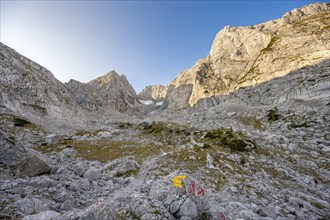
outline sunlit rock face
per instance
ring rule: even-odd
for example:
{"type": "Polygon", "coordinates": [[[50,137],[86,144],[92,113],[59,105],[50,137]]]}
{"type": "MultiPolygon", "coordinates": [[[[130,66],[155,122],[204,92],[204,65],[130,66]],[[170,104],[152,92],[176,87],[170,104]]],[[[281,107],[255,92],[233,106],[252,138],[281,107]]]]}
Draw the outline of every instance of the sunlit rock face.
{"type": "Polygon", "coordinates": [[[161,101],[165,98],[167,91],[168,87],[167,86],[159,85],[151,85],[153,86],[148,86],[144,87],[142,91],[138,94],[139,99],[144,100],[150,100],[161,101]]]}
{"type": "MultiPolygon", "coordinates": [[[[186,97],[173,100],[169,102],[169,106],[193,106],[199,99],[216,95],[225,95],[242,88],[256,85],[287,74],[302,67],[314,65],[330,58],[330,3],[315,3],[287,13],[281,18],[252,26],[244,27],[233,27],[227,26],[218,32],[214,40],[208,57],[197,61],[195,65],[189,69],[181,72],[169,86],[177,88],[183,85],[192,85],[188,102],[189,105],[181,103],[186,101],[186,97]]],[[[167,94],[167,100],[170,100],[174,93],[169,91],[167,94]]]]}

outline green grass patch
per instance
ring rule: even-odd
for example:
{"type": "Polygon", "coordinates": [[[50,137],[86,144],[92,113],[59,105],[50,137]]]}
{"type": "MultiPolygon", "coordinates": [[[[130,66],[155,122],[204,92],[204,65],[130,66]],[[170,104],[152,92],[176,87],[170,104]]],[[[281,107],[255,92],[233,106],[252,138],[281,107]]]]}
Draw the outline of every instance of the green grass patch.
{"type": "Polygon", "coordinates": [[[24,119],[20,118],[15,118],[13,119],[14,125],[15,126],[20,127],[24,127],[31,124],[32,123],[24,119]]]}
{"type": "Polygon", "coordinates": [[[310,126],[308,125],[307,121],[304,122],[299,124],[292,122],[290,126],[290,128],[294,128],[292,129],[304,127],[306,128],[310,126]]]}
{"type": "Polygon", "coordinates": [[[322,210],[326,208],[327,207],[325,207],[321,204],[317,202],[313,201],[312,200],[311,205],[317,208],[322,210]]]}
{"type": "Polygon", "coordinates": [[[232,129],[222,128],[221,129],[211,130],[207,130],[205,135],[203,139],[203,143],[208,145],[212,147],[222,147],[230,149],[231,152],[237,152],[248,151],[251,149],[256,148],[256,145],[254,141],[246,139],[243,134],[239,132],[235,132],[234,133],[232,129]]]}
{"type": "Polygon", "coordinates": [[[110,140],[80,140],[82,141],[74,140],[63,140],[53,145],[48,146],[40,145],[34,149],[42,153],[46,153],[59,152],[68,147],[72,148],[77,150],[79,156],[84,158],[88,160],[96,160],[101,162],[105,162],[114,160],[120,158],[124,156],[134,156],[139,163],[143,162],[144,159],[151,156],[159,154],[161,150],[165,150],[158,146],[152,144],[142,145],[138,143],[134,142],[117,142],[110,140]]]}
{"type": "Polygon", "coordinates": [[[133,124],[132,123],[124,122],[118,122],[114,124],[120,129],[125,129],[133,127],[133,124]]]}
{"type": "Polygon", "coordinates": [[[240,123],[246,126],[252,126],[254,129],[262,131],[265,131],[265,129],[263,125],[260,120],[259,120],[254,116],[240,116],[238,119],[240,123]]]}
{"type": "Polygon", "coordinates": [[[89,131],[83,130],[79,130],[79,131],[75,133],[75,135],[80,136],[88,135],[93,136],[97,136],[99,132],[109,132],[108,130],[104,130],[100,129],[102,130],[89,131]]]}
{"type": "Polygon", "coordinates": [[[273,122],[278,120],[282,117],[281,116],[279,112],[277,107],[274,107],[276,108],[267,111],[267,117],[269,122],[273,122]]]}
{"type": "Polygon", "coordinates": [[[288,176],[284,173],[280,171],[273,167],[265,167],[263,168],[265,171],[266,172],[274,178],[284,180],[291,180],[291,177],[288,176]]]}
{"type": "Polygon", "coordinates": [[[38,111],[44,114],[47,113],[47,109],[44,107],[36,104],[22,103],[22,105],[30,107],[36,111],[38,111]]]}
{"type": "Polygon", "coordinates": [[[167,145],[175,145],[187,143],[187,142],[189,138],[188,137],[190,134],[186,127],[177,125],[178,124],[172,124],[161,122],[154,122],[149,126],[145,126],[142,131],[141,134],[150,138],[154,139],[167,145]]]}
{"type": "Polygon", "coordinates": [[[261,50],[261,54],[272,51],[274,50],[274,46],[277,40],[278,42],[279,38],[274,36],[273,35],[270,41],[267,46],[263,49],[261,50]]]}

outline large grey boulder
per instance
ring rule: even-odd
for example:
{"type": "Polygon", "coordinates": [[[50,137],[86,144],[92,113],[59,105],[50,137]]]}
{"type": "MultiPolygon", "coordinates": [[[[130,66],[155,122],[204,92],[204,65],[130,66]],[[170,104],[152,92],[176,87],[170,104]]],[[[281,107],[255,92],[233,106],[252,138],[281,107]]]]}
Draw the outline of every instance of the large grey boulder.
{"type": "Polygon", "coordinates": [[[47,211],[45,211],[37,214],[31,215],[26,216],[21,219],[23,220],[53,220],[57,219],[60,215],[61,214],[55,211],[49,210],[47,211]]]}
{"type": "Polygon", "coordinates": [[[116,220],[116,213],[112,206],[108,203],[101,202],[97,202],[97,203],[92,205],[86,209],[79,219],[80,220],[116,220]]]}
{"type": "Polygon", "coordinates": [[[128,173],[133,171],[133,172],[138,170],[140,167],[140,166],[136,161],[132,160],[128,160],[126,161],[121,164],[117,166],[116,170],[118,175],[123,175],[128,174],[128,173]]]}
{"type": "Polygon", "coordinates": [[[18,200],[13,203],[13,207],[15,207],[19,209],[22,213],[27,214],[31,214],[33,213],[45,211],[49,209],[49,204],[47,204],[47,202],[34,198],[35,199],[23,198],[18,200]]]}
{"type": "Polygon", "coordinates": [[[51,170],[50,166],[38,157],[35,155],[33,155],[27,159],[16,167],[16,169],[20,171],[20,172],[29,176],[30,177],[36,176],[42,174],[44,174],[50,171],[51,170]]]}
{"type": "Polygon", "coordinates": [[[171,214],[173,214],[177,213],[180,209],[181,206],[184,201],[182,200],[179,200],[172,202],[170,206],[169,205],[169,210],[171,214]]]}
{"type": "Polygon", "coordinates": [[[83,176],[85,178],[89,179],[90,181],[97,180],[101,177],[101,173],[100,170],[97,169],[93,167],[89,169],[88,169],[83,176]]]}
{"type": "Polygon", "coordinates": [[[144,194],[136,194],[134,195],[133,195],[131,200],[129,204],[130,208],[130,211],[133,215],[138,217],[138,219],[143,220],[148,220],[169,219],[175,219],[166,209],[161,202],[160,202],[156,200],[151,200],[144,194]]]}
{"type": "Polygon", "coordinates": [[[181,206],[179,212],[175,215],[178,217],[184,217],[182,216],[188,217],[192,219],[196,218],[198,216],[198,212],[196,204],[190,199],[188,197],[181,206]]]}
{"type": "Polygon", "coordinates": [[[0,131],[0,163],[3,163],[7,165],[12,166],[16,165],[30,157],[30,152],[23,146],[21,144],[17,143],[14,137],[11,137],[0,131]]]}
{"type": "Polygon", "coordinates": [[[0,131],[0,163],[3,163],[14,168],[16,172],[27,175],[31,177],[46,173],[50,171],[51,167],[43,160],[33,152],[22,145],[16,141],[14,137],[9,137],[5,134],[0,131]]]}
{"type": "Polygon", "coordinates": [[[83,177],[83,176],[86,172],[88,168],[85,167],[83,163],[77,163],[77,164],[72,167],[72,168],[76,175],[81,176],[79,177],[83,177]]]}

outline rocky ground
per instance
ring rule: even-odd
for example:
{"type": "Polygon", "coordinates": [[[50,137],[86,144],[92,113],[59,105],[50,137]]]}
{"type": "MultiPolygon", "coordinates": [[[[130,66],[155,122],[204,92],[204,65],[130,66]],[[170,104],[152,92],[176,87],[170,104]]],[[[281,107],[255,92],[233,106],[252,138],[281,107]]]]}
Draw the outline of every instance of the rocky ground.
{"type": "Polygon", "coordinates": [[[64,136],[45,134],[41,131],[31,131],[31,125],[12,125],[11,128],[21,129],[19,134],[33,135],[41,137],[32,148],[48,157],[47,162],[51,169],[45,174],[31,177],[27,175],[13,172],[8,165],[1,164],[1,219],[103,219],[286,219],[328,219],[330,215],[329,168],[330,161],[329,116],[329,103],[324,102],[324,106],[316,111],[287,110],[288,105],[282,105],[275,108],[249,108],[235,104],[228,104],[219,111],[216,107],[205,113],[200,112],[185,118],[186,124],[145,121],[139,124],[121,123],[113,124],[106,129],[92,132],[84,131],[64,136]],[[177,175],[186,175],[182,189],[172,185],[172,178],[177,175]]]}
{"type": "Polygon", "coordinates": [[[229,95],[202,99],[195,106],[184,111],[170,112],[157,102],[145,104],[141,109],[149,116],[143,120],[132,118],[113,122],[113,120],[95,121],[93,126],[86,126],[86,129],[64,134],[52,133],[22,117],[7,113],[0,113],[0,189],[0,219],[46,219],[67,220],[78,219],[82,220],[105,219],[215,219],[330,219],[330,213],[330,138],[329,78],[330,68],[328,60],[317,65],[300,69],[287,76],[254,87],[242,89],[229,95]],[[184,176],[182,189],[173,185],[172,180],[176,176],[184,176]]]}

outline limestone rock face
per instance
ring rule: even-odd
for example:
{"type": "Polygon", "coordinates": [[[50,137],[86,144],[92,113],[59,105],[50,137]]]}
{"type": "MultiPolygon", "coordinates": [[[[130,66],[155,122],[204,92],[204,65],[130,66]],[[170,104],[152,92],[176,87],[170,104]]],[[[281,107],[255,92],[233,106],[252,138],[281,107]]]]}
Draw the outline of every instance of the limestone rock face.
{"type": "Polygon", "coordinates": [[[175,97],[179,87],[186,89],[183,85],[191,85],[191,90],[185,93],[190,95],[186,106],[193,105],[202,98],[209,97],[216,95],[226,95],[241,88],[253,86],[270,80],[276,78],[284,76],[293,71],[303,67],[317,64],[330,58],[330,3],[315,3],[287,13],[281,18],[253,26],[243,27],[234,27],[226,26],[216,35],[207,58],[199,60],[194,66],[187,70],[181,72],[169,86],[177,89],[167,92],[166,99],[168,102],[168,106],[173,108],[185,106],[186,98],[175,97]]]}
{"type": "Polygon", "coordinates": [[[168,93],[168,95],[167,95],[163,105],[163,108],[171,111],[180,111],[189,108],[189,98],[191,97],[193,86],[192,84],[184,84],[177,87],[173,86],[169,86],[168,93]]]}
{"type": "Polygon", "coordinates": [[[83,108],[92,111],[105,109],[109,108],[114,109],[120,112],[126,112],[136,108],[138,101],[137,96],[135,91],[124,75],[119,76],[115,71],[111,71],[105,75],[91,81],[87,83],[82,83],[75,80],[71,80],[65,84],[66,88],[73,93],[73,96],[77,103],[83,108]]]}
{"type": "Polygon", "coordinates": [[[153,85],[151,86],[146,86],[138,95],[139,99],[144,100],[148,100],[163,101],[166,95],[168,87],[167,86],[159,85],[153,85]]]}

